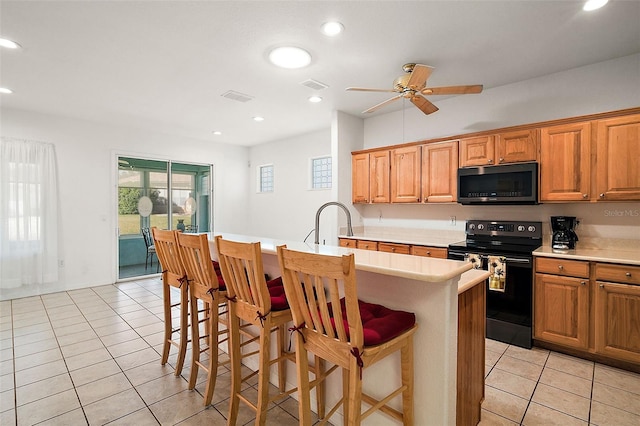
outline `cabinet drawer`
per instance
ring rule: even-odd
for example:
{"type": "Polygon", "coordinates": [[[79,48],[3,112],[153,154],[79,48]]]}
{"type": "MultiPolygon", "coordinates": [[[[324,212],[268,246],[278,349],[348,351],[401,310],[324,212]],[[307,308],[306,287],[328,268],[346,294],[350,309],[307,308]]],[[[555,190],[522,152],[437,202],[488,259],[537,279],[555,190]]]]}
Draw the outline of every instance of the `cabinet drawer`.
{"type": "Polygon", "coordinates": [[[595,275],[596,280],[622,283],[629,284],[636,284],[640,285],[640,266],[622,265],[617,265],[597,263],[595,275]]]}
{"type": "Polygon", "coordinates": [[[358,240],[357,243],[357,248],[359,249],[370,250],[374,251],[378,250],[378,243],[374,241],[358,240]]]}
{"type": "Polygon", "coordinates": [[[426,246],[411,246],[410,253],[412,255],[427,257],[439,258],[446,259],[447,257],[447,249],[443,248],[430,247],[426,246]]]}
{"type": "Polygon", "coordinates": [[[353,239],[340,238],[339,241],[339,243],[340,247],[355,248],[357,247],[357,241],[353,239]]]}
{"type": "Polygon", "coordinates": [[[404,254],[410,254],[410,246],[402,244],[386,243],[380,242],[378,245],[378,250],[380,251],[393,253],[404,254]]]}
{"type": "Polygon", "coordinates": [[[556,258],[537,257],[535,262],[536,272],[568,276],[587,278],[589,277],[589,263],[586,261],[579,261],[556,258]]]}

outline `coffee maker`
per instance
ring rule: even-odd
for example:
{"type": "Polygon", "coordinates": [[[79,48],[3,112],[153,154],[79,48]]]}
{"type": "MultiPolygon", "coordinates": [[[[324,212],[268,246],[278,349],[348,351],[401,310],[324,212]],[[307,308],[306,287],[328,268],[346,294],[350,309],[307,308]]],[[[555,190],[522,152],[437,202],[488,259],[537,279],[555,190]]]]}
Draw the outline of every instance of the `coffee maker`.
{"type": "Polygon", "coordinates": [[[575,248],[575,243],[579,240],[574,230],[580,221],[576,221],[576,217],[562,216],[551,216],[551,227],[553,232],[552,241],[552,249],[555,251],[567,251],[575,248]]]}

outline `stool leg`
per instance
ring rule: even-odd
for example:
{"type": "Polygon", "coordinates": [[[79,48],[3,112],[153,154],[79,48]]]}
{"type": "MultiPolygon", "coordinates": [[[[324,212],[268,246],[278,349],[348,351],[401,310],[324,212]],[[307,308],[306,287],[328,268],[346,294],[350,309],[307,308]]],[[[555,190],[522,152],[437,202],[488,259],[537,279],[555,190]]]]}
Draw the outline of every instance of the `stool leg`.
{"type": "MultiPolygon", "coordinates": [[[[323,380],[316,385],[316,393],[317,413],[318,419],[323,419],[325,416],[325,406],[326,402],[325,385],[325,380],[323,380]]],[[[318,356],[314,356],[314,367],[315,365],[314,373],[316,379],[324,373],[325,369],[325,361],[318,356]]]]}
{"type": "Polygon", "coordinates": [[[360,368],[356,363],[355,357],[350,360],[350,366],[348,374],[349,378],[349,388],[347,401],[349,417],[348,425],[360,425],[361,421],[361,411],[362,389],[362,381],[360,378],[360,368]]]}
{"type": "Polygon", "coordinates": [[[180,335],[178,356],[177,358],[175,375],[178,376],[181,374],[183,367],[186,354],[188,335],[188,320],[189,316],[187,283],[185,282],[180,289],[180,335]]]}
{"type": "Polygon", "coordinates": [[[229,406],[229,411],[227,425],[236,426],[239,407],[239,394],[241,390],[241,373],[242,368],[241,359],[241,349],[239,328],[241,323],[235,313],[235,308],[232,303],[229,303],[228,325],[229,329],[229,349],[231,364],[231,396],[229,406]]]}
{"type": "Polygon", "coordinates": [[[345,425],[350,425],[349,421],[350,419],[350,406],[348,402],[349,390],[350,389],[349,382],[349,370],[342,368],[343,393],[342,397],[343,411],[343,421],[345,425]]]}
{"type": "MultiPolygon", "coordinates": [[[[171,344],[170,342],[172,338],[172,325],[171,302],[171,295],[170,286],[164,283],[164,275],[163,277],[163,291],[164,325],[164,340],[161,361],[161,365],[165,365],[167,362],[170,350],[171,344]]],[[[176,364],[176,375],[179,375],[178,369],[176,364]]]]}
{"type": "Polygon", "coordinates": [[[270,358],[271,324],[270,316],[268,316],[263,325],[260,331],[259,371],[258,372],[258,396],[256,416],[256,420],[255,425],[264,426],[266,422],[266,418],[269,396],[269,387],[270,371],[269,364],[270,358]]]}
{"type": "Polygon", "coordinates": [[[208,328],[207,327],[209,338],[208,336],[209,357],[207,381],[205,389],[204,404],[206,406],[210,405],[215,387],[217,377],[218,355],[218,313],[211,312],[212,309],[218,309],[218,303],[208,303],[208,309],[209,313],[207,322],[208,328]]]}
{"type": "Polygon", "coordinates": [[[287,360],[283,358],[285,351],[285,328],[284,324],[277,327],[277,345],[278,351],[277,356],[280,360],[278,363],[278,367],[279,389],[281,393],[286,392],[286,364],[287,360]]]}
{"type": "Polygon", "coordinates": [[[198,364],[200,357],[200,348],[199,325],[199,318],[197,298],[190,296],[191,320],[191,329],[192,351],[191,369],[188,389],[193,390],[196,384],[199,367],[198,364]]]}
{"type": "Polygon", "coordinates": [[[299,399],[298,403],[299,407],[299,424],[302,426],[311,426],[310,394],[308,356],[300,333],[294,333],[296,340],[296,360],[298,381],[298,395],[299,399]]]}
{"type": "Polygon", "coordinates": [[[401,368],[402,384],[408,386],[402,394],[403,414],[403,424],[406,426],[414,425],[414,402],[413,398],[414,378],[414,361],[413,340],[413,336],[411,336],[407,339],[407,343],[401,349],[401,368]]]}

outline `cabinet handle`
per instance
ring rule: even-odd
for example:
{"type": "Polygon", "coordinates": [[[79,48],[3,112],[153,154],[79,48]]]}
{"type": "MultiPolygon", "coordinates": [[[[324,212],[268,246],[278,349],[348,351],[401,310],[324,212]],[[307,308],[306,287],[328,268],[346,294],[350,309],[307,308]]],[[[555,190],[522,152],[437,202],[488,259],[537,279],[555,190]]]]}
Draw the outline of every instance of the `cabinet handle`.
{"type": "Polygon", "coordinates": [[[599,196],[600,198],[604,198],[605,194],[604,193],[600,193],[599,196]]]}
{"type": "Polygon", "coordinates": [[[499,158],[499,162],[502,163],[504,162],[504,158],[499,158]]]}
{"type": "Polygon", "coordinates": [[[604,288],[604,284],[600,284],[599,286],[600,288],[604,288]]]}
{"type": "Polygon", "coordinates": [[[395,248],[391,248],[391,251],[394,252],[395,252],[396,249],[395,248]]]}
{"type": "Polygon", "coordinates": [[[581,285],[583,286],[587,284],[586,283],[585,281],[581,281],[580,284],[581,285]]]}
{"type": "Polygon", "coordinates": [[[489,164],[493,163],[493,159],[489,159],[488,162],[489,164]]]}
{"type": "Polygon", "coordinates": [[[563,265],[558,265],[558,269],[561,270],[565,269],[564,268],[563,265]]]}
{"type": "Polygon", "coordinates": [[[584,199],[588,198],[588,194],[584,194],[582,195],[583,199],[584,199]]]}
{"type": "Polygon", "coordinates": [[[630,272],[626,272],[628,273],[625,273],[626,277],[631,278],[631,274],[632,275],[630,272]]]}
{"type": "Polygon", "coordinates": [[[431,256],[431,252],[429,251],[426,252],[427,256],[431,256]]]}

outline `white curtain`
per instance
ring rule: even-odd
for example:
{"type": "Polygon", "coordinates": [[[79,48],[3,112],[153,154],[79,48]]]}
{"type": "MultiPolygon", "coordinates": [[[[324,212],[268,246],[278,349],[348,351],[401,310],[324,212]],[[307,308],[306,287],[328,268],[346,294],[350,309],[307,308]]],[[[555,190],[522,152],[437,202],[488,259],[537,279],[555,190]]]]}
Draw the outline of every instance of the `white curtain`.
{"type": "Polygon", "coordinates": [[[54,146],[50,144],[2,137],[0,156],[0,288],[10,288],[25,285],[50,283],[58,280],[58,205],[56,160],[54,146]]]}

